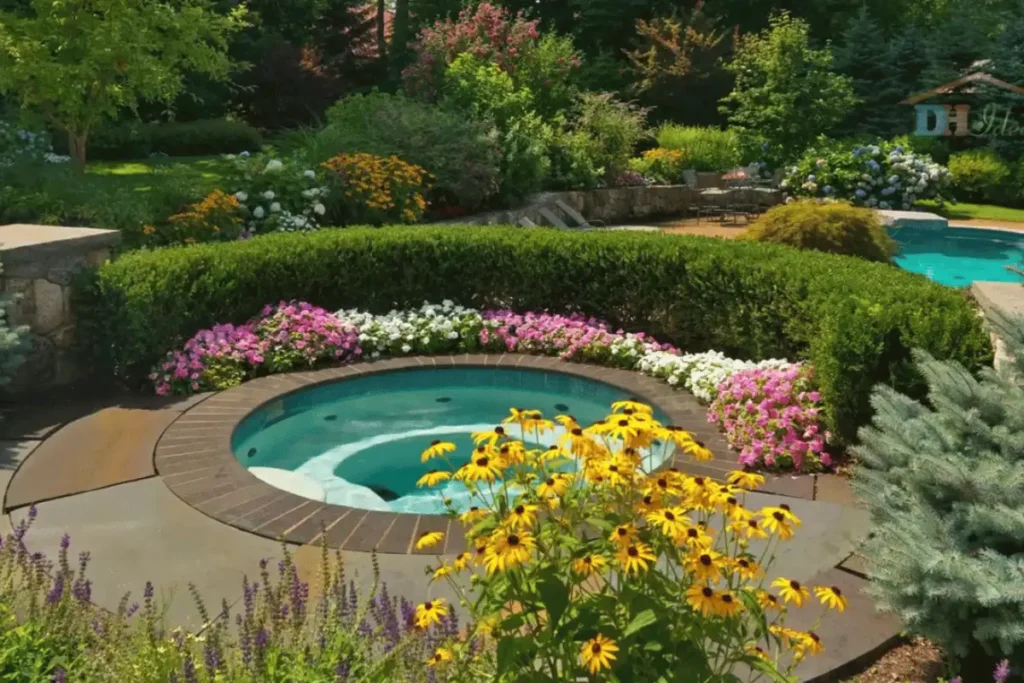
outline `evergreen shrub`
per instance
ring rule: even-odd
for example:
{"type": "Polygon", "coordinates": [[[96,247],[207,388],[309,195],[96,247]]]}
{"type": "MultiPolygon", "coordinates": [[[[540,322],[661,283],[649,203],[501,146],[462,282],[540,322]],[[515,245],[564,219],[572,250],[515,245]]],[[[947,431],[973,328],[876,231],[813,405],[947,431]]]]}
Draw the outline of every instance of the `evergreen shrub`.
{"type": "Polygon", "coordinates": [[[733,357],[806,359],[812,362],[831,429],[849,439],[870,416],[868,399],[875,384],[883,382],[913,393],[921,388],[920,378],[911,370],[909,349],[921,346],[940,358],[956,359],[973,370],[991,361],[991,346],[975,312],[962,293],[887,265],[766,244],[619,232],[579,234],[541,229],[448,226],[333,230],[307,234],[274,234],[236,243],[199,245],[127,254],[83,276],[76,293],[80,338],[93,366],[130,382],[141,382],[164,354],[203,328],[226,322],[243,323],[268,302],[301,299],[332,310],[354,307],[376,313],[448,299],[467,305],[558,312],[576,311],[602,318],[625,330],[643,331],[687,351],[718,350],[733,357]]]}
{"type": "Polygon", "coordinates": [[[1024,487],[1024,318],[996,322],[1016,363],[996,371],[987,367],[977,376],[956,362],[941,362],[925,351],[914,351],[915,361],[928,386],[927,400],[916,400],[890,387],[879,386],[871,402],[876,412],[872,426],[860,430],[862,444],[856,451],[862,463],[856,483],[871,512],[874,531],[864,550],[873,575],[869,587],[880,607],[897,615],[909,630],[935,641],[949,654],[964,661],[968,673],[988,672],[996,659],[1009,658],[1015,671],[1024,665],[1024,487]]]}
{"type": "Polygon", "coordinates": [[[896,243],[887,233],[874,211],[840,202],[799,201],[774,207],[761,216],[749,229],[746,236],[756,241],[784,244],[799,248],[860,257],[872,261],[889,262],[897,249],[896,243]]]}

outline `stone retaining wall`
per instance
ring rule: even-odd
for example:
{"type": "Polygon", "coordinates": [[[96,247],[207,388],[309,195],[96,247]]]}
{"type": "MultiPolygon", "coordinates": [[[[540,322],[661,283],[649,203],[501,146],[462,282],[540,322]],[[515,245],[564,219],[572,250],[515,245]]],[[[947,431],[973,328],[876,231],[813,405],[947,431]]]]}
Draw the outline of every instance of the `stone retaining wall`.
{"type": "Polygon", "coordinates": [[[668,216],[677,216],[694,213],[702,203],[715,205],[734,204],[747,204],[766,208],[782,202],[782,191],[762,189],[742,189],[726,190],[714,196],[702,195],[700,190],[684,185],[610,188],[597,190],[544,193],[532,196],[525,206],[514,209],[478,214],[449,222],[456,223],[487,224],[518,224],[523,217],[540,226],[549,222],[540,214],[542,209],[548,209],[558,201],[563,202],[581,214],[589,221],[612,225],[668,216]]]}
{"type": "Polygon", "coordinates": [[[86,266],[98,265],[109,259],[111,248],[120,242],[120,232],[111,230],[30,225],[0,225],[0,262],[4,271],[0,275],[0,289],[14,298],[8,317],[10,326],[28,326],[31,338],[31,348],[26,362],[5,389],[8,394],[34,393],[53,386],[72,382],[81,374],[75,364],[72,350],[75,323],[71,299],[71,283],[77,271],[86,266]]]}

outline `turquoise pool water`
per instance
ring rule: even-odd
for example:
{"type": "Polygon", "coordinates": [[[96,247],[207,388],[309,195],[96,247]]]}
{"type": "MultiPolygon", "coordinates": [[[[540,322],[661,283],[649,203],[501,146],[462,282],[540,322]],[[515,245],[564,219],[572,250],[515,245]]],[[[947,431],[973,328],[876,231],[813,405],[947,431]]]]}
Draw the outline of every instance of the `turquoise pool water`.
{"type": "Polygon", "coordinates": [[[890,230],[890,234],[900,243],[900,251],[895,262],[904,269],[925,275],[936,282],[955,287],[965,287],[976,281],[1024,282],[1024,277],[1006,268],[1009,264],[1024,269],[1024,233],[968,228],[926,228],[904,227],[890,230]]]}
{"type": "MultiPolygon", "coordinates": [[[[422,463],[419,455],[434,440],[452,441],[458,447],[452,460],[457,467],[467,462],[473,447],[470,433],[492,429],[508,415],[510,407],[540,409],[549,418],[562,413],[571,414],[585,425],[609,413],[611,403],[629,397],[623,390],[595,381],[560,373],[502,368],[452,368],[400,371],[370,375],[303,390],[268,404],[246,417],[233,436],[233,449],[237,458],[260,478],[299,494],[337,504],[370,509],[430,514],[443,511],[442,497],[450,497],[457,508],[469,507],[469,492],[459,482],[447,482],[429,489],[416,489],[416,481],[429,470],[443,467],[437,461],[422,463]],[[298,490],[283,483],[298,481],[298,490]]],[[[542,435],[541,445],[551,445],[563,431],[542,435]]]]}

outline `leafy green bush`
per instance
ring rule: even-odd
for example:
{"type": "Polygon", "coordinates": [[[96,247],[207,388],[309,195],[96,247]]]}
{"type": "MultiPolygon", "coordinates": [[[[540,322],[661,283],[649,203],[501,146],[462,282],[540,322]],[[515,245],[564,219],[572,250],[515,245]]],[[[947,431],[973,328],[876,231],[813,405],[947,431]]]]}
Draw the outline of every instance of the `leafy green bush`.
{"type": "Polygon", "coordinates": [[[583,190],[598,187],[605,175],[603,167],[597,165],[593,151],[597,141],[585,131],[558,131],[553,134],[549,145],[548,153],[551,166],[548,186],[554,190],[583,190]]]}
{"type": "MultiPolygon", "coordinates": [[[[0,387],[9,383],[13,375],[25,360],[25,353],[30,345],[30,340],[27,327],[23,326],[12,327],[8,320],[8,309],[14,302],[9,294],[0,292],[0,387]]],[[[4,272],[0,263],[0,273],[4,272]]]]}
{"type": "Polygon", "coordinates": [[[385,157],[393,155],[425,169],[434,176],[432,203],[457,205],[469,210],[483,206],[499,189],[499,159],[501,144],[491,126],[474,120],[463,112],[451,111],[398,95],[372,93],[367,95],[354,95],[338,101],[327,113],[328,127],[306,140],[306,151],[314,164],[319,164],[342,153],[369,153],[385,157]]]}
{"type": "Polygon", "coordinates": [[[610,93],[583,93],[579,95],[575,112],[575,129],[588,135],[592,141],[589,152],[593,165],[603,169],[606,177],[612,177],[626,170],[637,145],[650,135],[647,125],[648,111],[632,103],[617,101],[610,93]]]}
{"type": "MultiPolygon", "coordinates": [[[[195,156],[248,151],[255,153],[262,147],[262,137],[258,131],[242,122],[220,119],[212,119],[181,123],[152,123],[132,122],[98,129],[90,136],[88,153],[91,160],[113,160],[145,158],[153,154],[164,154],[170,156],[195,156]]],[[[56,151],[66,155],[66,143],[59,135],[55,140],[56,151]]]]}
{"type": "Polygon", "coordinates": [[[553,134],[551,126],[544,122],[534,108],[535,102],[533,92],[525,86],[517,86],[509,74],[495,64],[485,62],[467,52],[456,58],[445,74],[444,102],[456,110],[465,112],[480,120],[491,122],[496,126],[501,142],[501,194],[506,201],[520,199],[542,188],[550,172],[549,148],[553,134]]]}
{"type": "Polygon", "coordinates": [[[520,310],[581,311],[630,330],[642,330],[688,351],[715,349],[737,358],[806,358],[813,363],[832,429],[850,439],[870,415],[869,394],[878,381],[915,393],[922,381],[910,368],[909,348],[922,347],[939,357],[957,359],[973,370],[990,361],[991,347],[974,310],[961,293],[887,265],[767,244],[632,233],[597,233],[444,226],[266,235],[249,241],[130,253],[104,266],[78,284],[76,297],[81,345],[95,368],[141,383],[155,362],[198,330],[217,323],[246,321],[269,301],[304,300],[335,310],[356,307],[376,313],[450,298],[465,305],[509,307],[520,310]]]}
{"type": "Polygon", "coordinates": [[[1010,165],[1000,159],[994,151],[986,149],[979,149],[953,154],[950,158],[948,165],[957,199],[967,201],[1000,202],[1007,196],[1012,172],[1010,165]]]}
{"type": "Polygon", "coordinates": [[[663,148],[682,151],[686,157],[688,168],[703,172],[719,172],[731,170],[741,164],[741,159],[738,135],[731,129],[723,130],[715,127],[685,126],[674,124],[666,124],[658,129],[656,137],[659,146],[663,148]]]}
{"type": "Polygon", "coordinates": [[[863,466],[858,469],[857,488],[870,509],[875,532],[866,544],[865,555],[870,559],[872,578],[869,588],[881,608],[896,614],[912,633],[921,634],[940,645],[950,656],[965,659],[974,673],[991,671],[995,661],[1008,656],[1015,671],[1024,665],[1024,632],[1021,628],[1024,592],[1021,558],[1024,548],[1024,526],[1021,521],[1024,480],[1021,476],[1024,403],[1024,320],[1000,320],[996,326],[1016,361],[997,371],[987,369],[978,379],[954,363],[940,362],[925,352],[915,352],[915,360],[928,385],[928,400],[916,401],[887,388],[879,388],[872,401],[876,411],[872,426],[861,430],[862,445],[856,450],[863,466]]]}
{"type": "Polygon", "coordinates": [[[747,237],[756,241],[777,243],[799,248],[859,257],[872,261],[889,262],[897,249],[896,243],[887,233],[873,210],[855,207],[843,202],[798,201],[774,207],[761,216],[748,230],[747,237]]]}

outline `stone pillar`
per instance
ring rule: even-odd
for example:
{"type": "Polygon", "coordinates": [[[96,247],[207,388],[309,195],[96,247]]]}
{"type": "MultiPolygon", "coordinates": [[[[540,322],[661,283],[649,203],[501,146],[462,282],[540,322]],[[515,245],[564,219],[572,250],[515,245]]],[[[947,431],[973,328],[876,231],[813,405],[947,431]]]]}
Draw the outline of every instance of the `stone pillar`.
{"type": "Polygon", "coordinates": [[[14,394],[34,393],[53,386],[70,383],[80,376],[72,350],[75,320],[71,300],[71,284],[76,272],[84,267],[98,265],[109,259],[111,248],[120,243],[120,232],[113,230],[20,224],[0,226],[0,262],[4,271],[0,275],[0,290],[9,293],[16,299],[10,309],[8,319],[11,326],[27,326],[31,334],[32,346],[26,361],[5,391],[14,394]]]}

